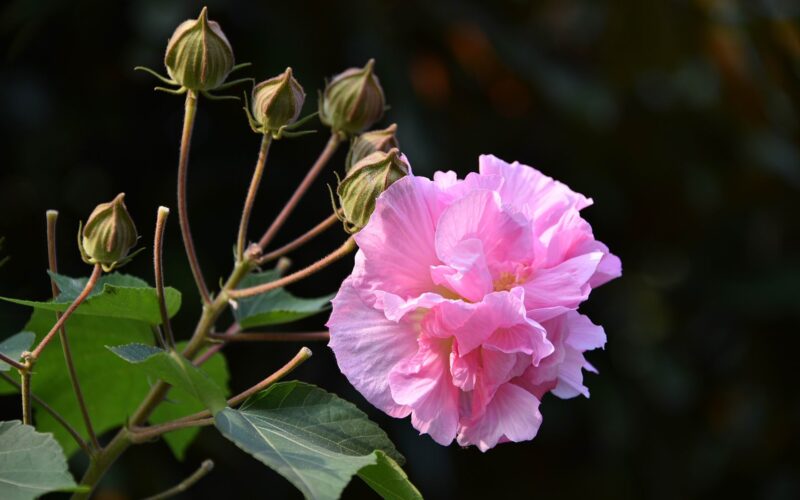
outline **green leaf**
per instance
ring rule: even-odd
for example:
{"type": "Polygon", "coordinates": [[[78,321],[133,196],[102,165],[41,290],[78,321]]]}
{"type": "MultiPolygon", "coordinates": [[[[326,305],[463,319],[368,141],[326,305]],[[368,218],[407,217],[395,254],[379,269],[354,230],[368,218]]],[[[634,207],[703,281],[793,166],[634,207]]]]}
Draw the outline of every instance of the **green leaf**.
{"type": "Polygon", "coordinates": [[[422,496],[418,489],[410,482],[406,474],[397,463],[397,462],[380,450],[376,450],[377,464],[365,467],[359,471],[358,475],[375,491],[383,498],[389,500],[406,500],[411,499],[418,500],[422,500],[422,496]]]}
{"type": "MultiPolygon", "coordinates": [[[[152,324],[161,324],[161,319],[156,289],[148,286],[146,282],[136,277],[117,273],[102,275],[95,288],[84,303],[75,311],[75,315],[86,315],[139,320],[152,324]]],[[[51,274],[61,291],[55,301],[37,301],[0,297],[1,300],[45,310],[63,312],[84,288],[87,278],[71,278],[55,274],[51,274]]],[[[181,304],[181,294],[174,288],[168,286],[165,290],[165,297],[170,317],[177,313],[181,304]]]]}
{"type": "MultiPolygon", "coordinates": [[[[234,314],[236,319],[243,328],[289,323],[318,313],[327,310],[334,294],[324,296],[316,298],[298,298],[282,288],[268,292],[256,296],[239,299],[234,314]]],[[[261,273],[251,274],[245,277],[238,288],[245,288],[255,286],[278,279],[280,275],[275,269],[261,273]]]]}
{"type": "MultiPolygon", "coordinates": [[[[158,406],[149,419],[151,425],[171,421],[202,410],[205,408],[201,402],[177,388],[173,388],[166,399],[158,406]]],[[[201,430],[198,426],[183,429],[167,433],[163,437],[177,459],[182,461],[185,456],[186,450],[201,430]]],[[[228,381],[229,377],[227,365],[223,354],[215,354],[203,364],[203,369],[227,395],[228,381]]],[[[178,350],[181,351],[185,346],[186,342],[178,342],[178,350]]]]}
{"type": "MultiPolygon", "coordinates": [[[[0,351],[8,357],[14,360],[20,360],[23,352],[28,351],[33,344],[36,335],[32,332],[24,331],[16,334],[0,342],[0,351]]],[[[0,371],[8,371],[11,367],[11,366],[1,361],[0,362],[0,371]]]]}
{"type": "MultiPolygon", "coordinates": [[[[121,359],[107,349],[105,345],[118,345],[133,342],[152,344],[153,335],[151,326],[144,322],[125,319],[78,315],[70,318],[67,324],[67,333],[78,375],[95,429],[98,435],[123,425],[141,402],[154,382],[143,376],[140,369],[121,359]]],[[[59,339],[57,335],[44,351],[36,365],[32,380],[33,392],[46,401],[86,438],[85,427],[67,373],[59,339]]],[[[201,410],[203,406],[179,388],[171,388],[166,400],[152,416],[151,422],[158,423],[201,410]]],[[[79,448],[67,432],[46,412],[36,411],[37,429],[53,433],[69,458],[79,448]]],[[[38,338],[46,334],[55,322],[55,315],[50,311],[35,309],[26,329],[35,332],[38,338]]],[[[168,434],[167,441],[179,459],[196,433],[196,428],[187,433],[181,431],[168,434]]],[[[227,370],[221,356],[215,354],[205,366],[215,369],[209,372],[219,385],[226,386],[227,370]]],[[[9,384],[0,384],[0,394],[14,393],[18,390],[9,384]]]]}
{"type": "Polygon", "coordinates": [[[77,486],[67,467],[66,459],[61,448],[52,435],[38,432],[31,426],[23,424],[19,421],[0,422],[0,498],[7,500],[23,500],[32,499],[49,492],[68,490],[74,490],[77,486]]]}
{"type": "Polygon", "coordinates": [[[184,391],[200,402],[214,414],[227,406],[225,395],[220,387],[207,374],[176,351],[166,351],[157,347],[138,343],[118,346],[108,346],[108,349],[127,362],[140,366],[145,373],[162,380],[184,391]]]}
{"type": "Polygon", "coordinates": [[[274,385],[245,402],[238,410],[226,408],[216,415],[216,426],[224,436],[292,482],[309,499],[334,499],[338,497],[353,475],[364,472],[366,482],[387,498],[420,498],[412,484],[400,485],[407,480],[394,462],[403,460],[383,431],[352,404],[312,385],[294,381],[274,385]]]}

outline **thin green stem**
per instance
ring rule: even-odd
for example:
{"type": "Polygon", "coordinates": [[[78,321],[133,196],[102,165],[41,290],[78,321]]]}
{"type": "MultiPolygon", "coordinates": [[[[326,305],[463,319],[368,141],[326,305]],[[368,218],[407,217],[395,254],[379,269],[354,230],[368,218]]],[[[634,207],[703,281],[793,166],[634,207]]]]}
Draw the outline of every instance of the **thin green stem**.
{"type": "Polygon", "coordinates": [[[354,240],[351,236],[340,247],[321,259],[305,268],[290,274],[277,280],[253,287],[228,291],[227,294],[230,298],[237,299],[262,294],[301,280],[321,270],[344,257],[353,251],[357,248],[354,240]]]}
{"type": "Polygon", "coordinates": [[[238,261],[242,261],[244,257],[248,227],[251,214],[257,193],[262,179],[271,142],[271,136],[268,134],[263,134],[256,165],[246,198],[243,210],[238,233],[236,255],[238,261]]]}
{"type": "Polygon", "coordinates": [[[211,416],[199,419],[174,421],[158,425],[141,428],[133,428],[129,429],[131,442],[136,444],[150,441],[166,433],[190,427],[199,427],[213,425],[215,420],[211,416]]]}
{"type": "MultiPolygon", "coordinates": [[[[71,385],[77,401],[85,427],[91,443],[93,452],[101,448],[97,438],[77,374],[65,326],[63,324],[59,331],[59,337],[71,385]]],[[[55,209],[46,211],[48,263],[49,269],[52,274],[58,273],[56,242],[56,232],[58,213],[55,209]]],[[[51,290],[54,301],[59,293],[59,288],[51,275],[51,290]]],[[[56,320],[60,319],[60,313],[56,313],[56,320]]]]}
{"type": "Polygon", "coordinates": [[[62,328],[66,321],[72,314],[89,295],[94,288],[102,273],[102,268],[100,264],[96,264],[91,275],[84,288],[57,321],[51,329],[43,338],[37,346],[31,353],[31,357],[33,362],[38,359],[42,351],[49,343],[57,332],[62,328]]]}
{"type": "Polygon", "coordinates": [[[338,214],[334,213],[301,236],[289,243],[273,251],[266,254],[257,260],[260,265],[270,262],[283,256],[300,247],[331,227],[339,221],[338,214]]]}
{"type": "Polygon", "coordinates": [[[157,217],[154,240],[154,269],[156,289],[162,323],[163,328],[166,334],[166,338],[170,349],[175,349],[175,340],[171,325],[167,307],[164,289],[163,250],[163,238],[165,229],[166,221],[170,211],[167,207],[160,206],[157,213],[157,217]]]}
{"type": "MultiPolygon", "coordinates": [[[[92,455],[92,451],[76,430],[54,409],[39,397],[32,393],[30,393],[30,398],[52,416],[72,437],[81,448],[90,456],[92,455]]],[[[22,389],[21,384],[17,382],[12,378],[4,373],[0,372],[0,377],[13,386],[20,390],[22,389]]]]}
{"type": "Polygon", "coordinates": [[[192,273],[204,304],[208,304],[212,301],[202,273],[192,237],[187,210],[187,183],[189,156],[191,145],[191,140],[195,121],[197,106],[197,94],[193,91],[189,90],[186,95],[184,120],[179,159],[177,196],[179,221],[183,240],[192,273]]]}
{"type": "Polygon", "coordinates": [[[147,498],[144,500],[164,500],[175,496],[186,491],[190,488],[206,475],[213,470],[214,464],[213,460],[207,459],[200,466],[196,471],[181,482],[175,486],[158,494],[147,498]]]}
{"type": "Polygon", "coordinates": [[[15,360],[0,352],[0,361],[9,365],[19,370],[25,370],[27,366],[15,360]]]}
{"type": "MultiPolygon", "coordinates": [[[[312,351],[306,347],[302,347],[292,359],[279,369],[267,377],[257,384],[237,395],[228,399],[228,406],[233,407],[237,406],[251,396],[267,388],[283,378],[293,371],[312,356],[312,351]]],[[[176,419],[172,423],[181,423],[192,422],[211,417],[211,413],[207,410],[176,419]]]]}
{"type": "Polygon", "coordinates": [[[291,214],[302,197],[331,158],[341,142],[341,138],[336,134],[332,134],[328,142],[318,158],[292,196],[276,218],[269,227],[258,243],[262,250],[268,245],[291,214]]]}
{"type": "Polygon", "coordinates": [[[22,420],[25,425],[32,425],[31,396],[31,380],[30,365],[27,365],[25,369],[19,371],[21,379],[21,392],[22,420]]]}

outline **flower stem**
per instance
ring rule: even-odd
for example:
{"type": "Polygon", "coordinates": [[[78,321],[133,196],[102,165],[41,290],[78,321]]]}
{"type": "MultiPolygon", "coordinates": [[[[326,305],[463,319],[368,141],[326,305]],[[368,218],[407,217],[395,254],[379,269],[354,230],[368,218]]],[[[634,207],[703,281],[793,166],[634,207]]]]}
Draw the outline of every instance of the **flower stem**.
{"type": "Polygon", "coordinates": [[[258,157],[249,189],[246,198],[243,210],[238,233],[236,255],[238,261],[242,261],[244,257],[249,220],[258,190],[262,179],[271,142],[271,135],[267,133],[263,134],[258,157]]]}
{"type": "Polygon", "coordinates": [[[356,249],[356,245],[352,237],[346,240],[343,245],[326,256],[305,268],[290,274],[280,279],[257,286],[243,289],[231,290],[227,292],[228,296],[235,299],[257,295],[279,288],[298,281],[312,275],[344,257],[356,249]]]}
{"type": "MultiPolygon", "coordinates": [[[[98,441],[78,378],[65,326],[63,324],[59,331],[59,337],[69,377],[84,423],[93,450],[99,450],[101,447],[98,441]]],[[[56,244],[56,230],[58,214],[57,210],[48,210],[46,213],[47,229],[47,239],[48,261],[49,270],[54,274],[58,272],[56,244]]],[[[51,276],[51,290],[54,301],[59,293],[59,289],[54,279],[51,276]]],[[[56,313],[57,320],[61,317],[60,313],[56,313]]]]}
{"type": "Polygon", "coordinates": [[[22,418],[23,424],[32,425],[31,396],[31,380],[30,365],[26,364],[25,369],[19,371],[21,379],[21,392],[22,418]]]}
{"type": "MultiPolygon", "coordinates": [[[[283,378],[293,371],[312,356],[312,351],[306,347],[302,347],[294,357],[282,367],[257,384],[228,400],[228,406],[235,407],[251,396],[267,388],[271,385],[283,378]]],[[[171,422],[172,424],[192,422],[211,417],[211,413],[207,410],[179,418],[171,422]]]]}
{"type": "Polygon", "coordinates": [[[181,482],[175,486],[163,492],[146,498],[145,500],[164,500],[175,496],[186,491],[210,472],[211,472],[214,466],[214,462],[207,458],[196,471],[181,482]]]}
{"type": "MultiPolygon", "coordinates": [[[[54,409],[33,393],[29,393],[32,400],[38,404],[54,418],[72,437],[81,448],[90,456],[92,455],[92,451],[76,430],[54,409]]],[[[4,373],[0,372],[0,377],[13,386],[20,390],[21,390],[21,385],[10,377],[4,373]]]]}
{"type": "Polygon", "coordinates": [[[167,207],[160,206],[157,213],[157,217],[154,240],[154,269],[156,289],[160,312],[163,328],[166,334],[166,338],[170,349],[175,349],[175,340],[171,325],[167,307],[164,289],[163,254],[163,237],[165,229],[166,221],[170,211],[167,207]]]}
{"type": "Polygon", "coordinates": [[[178,170],[178,185],[177,192],[179,221],[184,245],[195,282],[204,304],[211,303],[210,295],[199,264],[191,232],[187,211],[187,179],[190,147],[197,107],[197,94],[190,89],[186,96],[183,129],[181,140],[178,170]]]}
{"type": "Polygon", "coordinates": [[[214,425],[214,420],[211,416],[203,418],[188,420],[178,420],[154,426],[142,428],[133,428],[129,429],[131,442],[135,444],[146,442],[166,433],[190,427],[196,427],[214,425]]]}
{"type": "Polygon", "coordinates": [[[302,197],[325,166],[333,155],[338,147],[341,140],[337,134],[332,134],[328,142],[318,158],[292,196],[276,218],[269,227],[258,243],[262,250],[268,245],[286,221],[302,197]]]}
{"type": "Polygon", "coordinates": [[[208,338],[225,342],[288,342],[297,341],[301,342],[308,341],[328,341],[331,335],[326,331],[319,332],[299,332],[295,333],[287,332],[252,332],[228,334],[210,334],[208,338]]]}
{"type": "Polygon", "coordinates": [[[33,362],[38,359],[44,349],[52,339],[55,334],[62,328],[66,321],[78,307],[88,296],[94,288],[102,273],[102,269],[100,263],[94,266],[93,272],[83,289],[62,315],[58,319],[54,326],[51,329],[43,338],[37,346],[31,353],[31,357],[33,362]]]}
{"type": "Polygon", "coordinates": [[[265,255],[258,259],[258,264],[262,265],[279,258],[300,247],[320,234],[333,225],[339,220],[337,214],[334,213],[304,234],[287,244],[265,255]]]}
{"type": "Polygon", "coordinates": [[[1,361],[9,365],[18,370],[25,370],[27,366],[15,360],[0,352],[0,361],[1,361]]]}

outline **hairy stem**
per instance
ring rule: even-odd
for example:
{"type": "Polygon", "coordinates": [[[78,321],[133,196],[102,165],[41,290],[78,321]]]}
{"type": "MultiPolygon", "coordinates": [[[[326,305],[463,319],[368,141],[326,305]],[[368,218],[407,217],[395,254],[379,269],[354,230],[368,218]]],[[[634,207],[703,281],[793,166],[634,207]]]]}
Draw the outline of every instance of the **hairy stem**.
{"type": "Polygon", "coordinates": [[[210,339],[228,342],[290,342],[295,341],[299,342],[310,341],[327,341],[330,337],[329,332],[324,331],[318,332],[299,332],[295,333],[287,332],[253,332],[226,334],[213,334],[209,335],[210,339]]]}
{"type": "Polygon", "coordinates": [[[250,217],[258,190],[262,179],[271,142],[271,137],[269,133],[263,134],[258,156],[253,175],[246,197],[239,228],[236,254],[238,262],[244,260],[247,234],[250,217]]]}
{"type": "Polygon", "coordinates": [[[187,182],[189,155],[197,107],[197,94],[190,89],[186,96],[183,129],[181,140],[178,170],[178,185],[177,192],[179,221],[184,245],[195,282],[204,304],[209,304],[211,300],[209,292],[203,276],[197,256],[191,232],[187,210],[187,182]]]}
{"type": "MultiPolygon", "coordinates": [[[[85,427],[91,443],[93,450],[100,450],[100,445],[98,441],[78,378],[67,335],[66,328],[63,324],[59,331],[59,337],[71,385],[77,401],[85,427]]],[[[57,210],[48,210],[46,213],[47,227],[47,239],[48,261],[49,270],[54,274],[58,272],[56,242],[56,230],[58,214],[57,210]]],[[[59,293],[59,289],[54,279],[51,276],[51,290],[54,301],[59,293]]],[[[60,313],[56,313],[56,320],[60,319],[60,313]]]]}
{"type": "Polygon", "coordinates": [[[21,392],[22,420],[25,425],[32,425],[31,396],[31,380],[30,365],[27,365],[24,370],[20,370],[21,384],[21,392]]]}
{"type": "Polygon", "coordinates": [[[32,362],[39,358],[44,348],[49,344],[55,334],[62,328],[66,321],[79,306],[88,296],[94,288],[102,273],[102,269],[99,263],[94,266],[93,272],[83,289],[62,315],[58,319],[54,326],[51,329],[43,338],[31,354],[32,362]]]}
{"type": "Polygon", "coordinates": [[[171,325],[167,307],[164,289],[163,250],[163,239],[166,222],[169,212],[168,208],[162,206],[158,208],[154,240],[154,269],[156,289],[162,323],[163,328],[166,334],[166,338],[170,349],[175,349],[175,340],[171,325]]]}
{"type": "Polygon", "coordinates": [[[266,254],[258,259],[258,264],[262,265],[279,258],[300,247],[320,234],[338,222],[338,215],[334,213],[304,234],[287,244],[273,251],[266,254]]]}
{"type": "Polygon", "coordinates": [[[356,249],[356,245],[352,237],[346,240],[344,244],[323,258],[305,268],[290,274],[277,280],[253,287],[243,289],[231,290],[227,292],[228,296],[235,299],[257,295],[279,288],[298,281],[307,277],[321,270],[344,257],[356,249]]]}
{"type": "MultiPolygon", "coordinates": [[[[81,448],[90,456],[92,455],[92,451],[76,430],[54,409],[43,400],[34,394],[29,392],[31,399],[39,405],[55,419],[72,437],[81,448]]],[[[4,373],[0,372],[0,377],[13,386],[20,390],[22,389],[21,384],[17,382],[12,378],[4,373]]]]}
{"type": "Polygon", "coordinates": [[[25,370],[27,366],[15,360],[0,352],[0,361],[1,361],[9,365],[18,370],[25,370]]]}
{"type": "Polygon", "coordinates": [[[332,134],[324,149],[301,183],[296,189],[292,196],[276,218],[269,227],[258,243],[262,250],[268,245],[291,214],[302,197],[325,166],[333,155],[338,147],[341,140],[337,134],[332,134]]]}
{"type": "MultiPolygon", "coordinates": [[[[239,394],[228,399],[228,406],[235,407],[251,396],[267,388],[283,378],[293,371],[312,356],[312,351],[306,347],[302,347],[292,359],[279,369],[255,385],[239,394]]],[[[172,422],[174,424],[181,423],[192,422],[211,417],[211,413],[207,410],[179,418],[172,422]]]]}
{"type": "Polygon", "coordinates": [[[197,419],[173,421],[158,425],[141,428],[133,428],[129,429],[131,442],[135,444],[146,442],[151,440],[166,433],[189,427],[197,427],[213,425],[214,419],[210,417],[197,419]]]}
{"type": "Polygon", "coordinates": [[[181,482],[175,486],[158,494],[146,498],[145,500],[164,500],[175,496],[186,491],[210,472],[214,466],[214,462],[207,458],[196,471],[181,482]]]}

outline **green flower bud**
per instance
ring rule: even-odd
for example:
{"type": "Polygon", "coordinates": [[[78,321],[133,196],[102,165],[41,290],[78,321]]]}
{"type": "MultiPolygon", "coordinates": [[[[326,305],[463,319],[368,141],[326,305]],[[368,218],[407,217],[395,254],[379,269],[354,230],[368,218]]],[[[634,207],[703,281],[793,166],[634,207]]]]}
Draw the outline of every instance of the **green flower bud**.
{"type": "Polygon", "coordinates": [[[198,19],[185,21],[179,25],[168,42],[164,62],[170,77],[183,87],[195,91],[208,91],[219,87],[225,80],[234,67],[234,55],[231,45],[217,23],[208,19],[207,8],[203,7],[198,19]]]}
{"type": "Polygon", "coordinates": [[[392,124],[388,128],[381,130],[375,130],[366,132],[354,138],[351,142],[349,151],[346,160],[346,171],[349,172],[353,165],[362,159],[377,151],[387,152],[394,148],[398,148],[399,146],[396,136],[397,128],[397,124],[392,124]]]}
{"type": "Polygon", "coordinates": [[[302,87],[293,76],[291,68],[287,68],[281,75],[271,78],[256,85],[253,90],[252,114],[263,132],[276,132],[282,127],[290,125],[296,121],[299,115],[305,99],[305,94],[302,87]]]}
{"type": "Polygon", "coordinates": [[[394,148],[387,152],[377,151],[360,160],[350,170],[345,178],[338,184],[337,193],[343,214],[342,218],[348,231],[352,233],[357,232],[366,225],[374,209],[377,197],[392,184],[409,173],[409,167],[401,158],[398,149],[394,148]]]}
{"type": "Polygon", "coordinates": [[[124,203],[124,193],[120,193],[113,201],[98,205],[91,214],[85,225],[79,231],[79,248],[84,261],[89,264],[100,264],[104,271],[108,272],[130,261],[128,255],[131,249],[136,245],[138,238],[137,231],[124,203]]]}
{"type": "Polygon", "coordinates": [[[321,121],[336,133],[355,134],[369,127],[376,122],[383,116],[385,105],[385,97],[378,79],[373,72],[374,60],[370,60],[364,68],[351,68],[336,76],[326,87],[320,99],[319,112],[321,121]]]}

